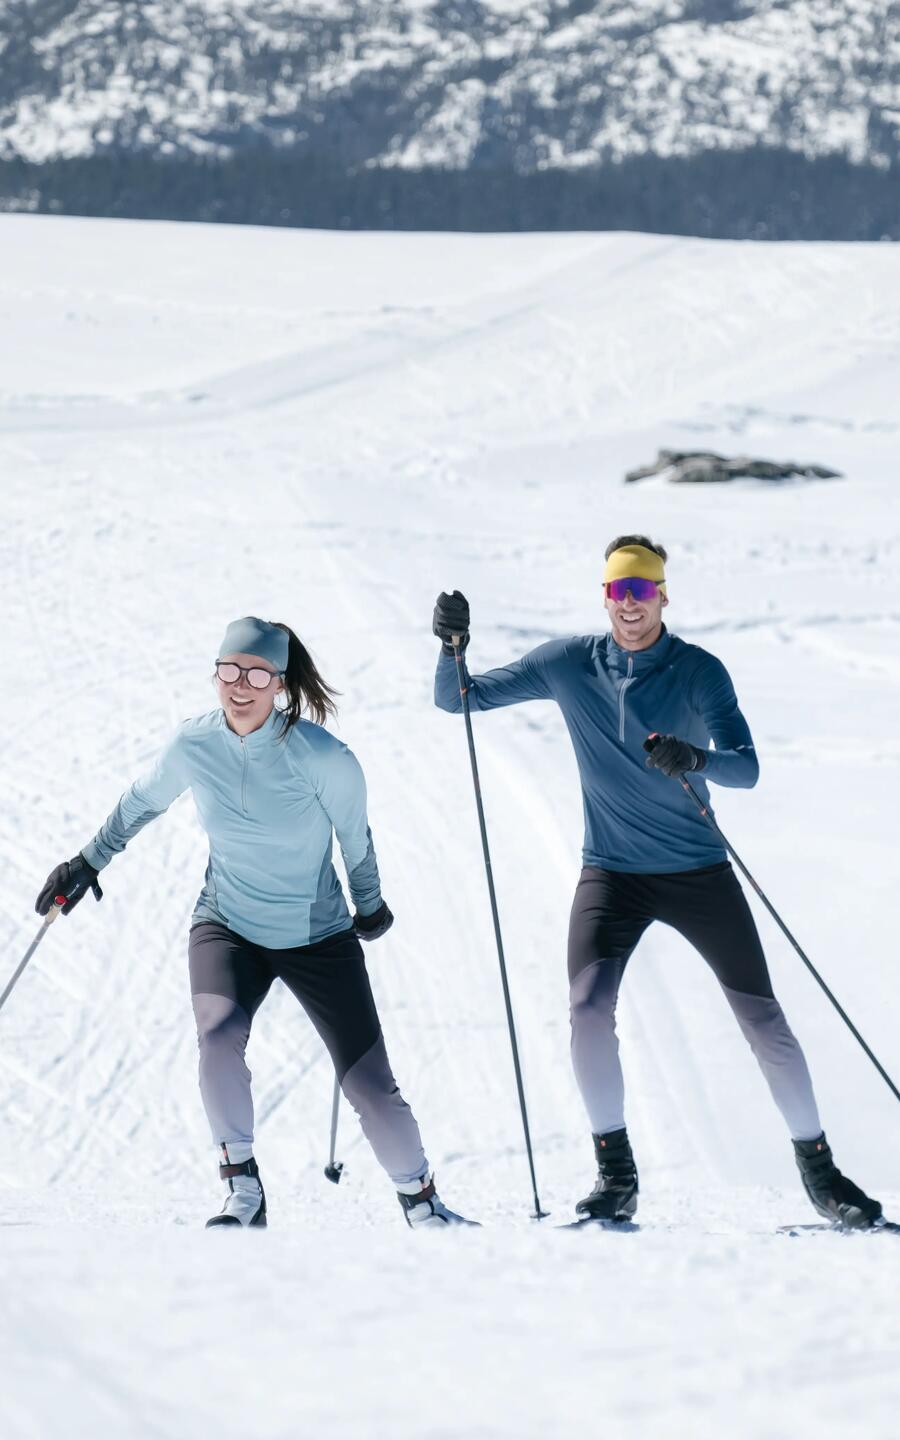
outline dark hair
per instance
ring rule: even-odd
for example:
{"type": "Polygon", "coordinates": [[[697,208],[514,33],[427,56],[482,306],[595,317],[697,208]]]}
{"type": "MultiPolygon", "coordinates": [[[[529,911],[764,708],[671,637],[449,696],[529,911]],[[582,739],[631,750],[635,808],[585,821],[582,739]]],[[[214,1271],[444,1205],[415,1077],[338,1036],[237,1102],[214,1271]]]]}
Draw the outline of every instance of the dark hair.
{"type": "Polygon", "coordinates": [[[627,535],[618,537],[609,544],[605,552],[605,559],[609,559],[612,554],[621,547],[639,545],[655,552],[665,563],[668,558],[666,549],[660,544],[655,543],[647,537],[642,535],[627,535]]]}
{"type": "Polygon", "coordinates": [[[285,737],[306,708],[315,724],[323,725],[329,716],[337,717],[337,708],[333,698],[340,693],[324,680],[306,648],[292,629],[282,622],[270,622],[287,634],[289,643],[287,665],[284,677],[284,685],[288,703],[282,712],[283,722],[281,738],[285,737]]]}

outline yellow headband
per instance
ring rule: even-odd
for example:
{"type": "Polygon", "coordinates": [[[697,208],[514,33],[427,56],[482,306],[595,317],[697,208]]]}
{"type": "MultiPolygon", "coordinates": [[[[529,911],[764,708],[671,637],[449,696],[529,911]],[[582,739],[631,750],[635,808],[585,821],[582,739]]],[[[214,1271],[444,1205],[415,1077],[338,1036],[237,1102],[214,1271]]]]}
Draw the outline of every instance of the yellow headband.
{"type": "Polygon", "coordinates": [[[607,561],[604,577],[604,585],[612,580],[636,577],[655,581],[663,594],[666,594],[664,562],[658,554],[642,545],[627,545],[619,548],[612,552],[607,561]]]}

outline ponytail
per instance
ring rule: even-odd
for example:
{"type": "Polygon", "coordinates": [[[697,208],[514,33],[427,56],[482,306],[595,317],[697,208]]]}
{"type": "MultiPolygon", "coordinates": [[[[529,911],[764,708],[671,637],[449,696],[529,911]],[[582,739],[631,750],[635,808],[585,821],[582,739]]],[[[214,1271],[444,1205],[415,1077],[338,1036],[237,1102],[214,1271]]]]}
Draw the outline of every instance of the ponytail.
{"type": "Polygon", "coordinates": [[[338,712],[333,698],[340,693],[326,682],[320,674],[308,651],[293,630],[282,622],[269,622],[274,624],[287,635],[289,644],[287,665],[284,677],[284,690],[288,702],[282,711],[283,723],[281,738],[296,724],[305,708],[315,724],[324,725],[329,716],[336,717],[338,712]]]}

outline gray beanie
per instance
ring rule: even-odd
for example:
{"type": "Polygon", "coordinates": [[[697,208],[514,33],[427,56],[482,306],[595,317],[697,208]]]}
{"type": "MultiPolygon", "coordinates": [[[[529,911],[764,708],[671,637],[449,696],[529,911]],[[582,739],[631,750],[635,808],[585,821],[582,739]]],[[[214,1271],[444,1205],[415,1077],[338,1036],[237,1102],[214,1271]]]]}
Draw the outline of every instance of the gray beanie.
{"type": "Polygon", "coordinates": [[[288,635],[278,627],[254,616],[248,616],[232,621],[228,626],[219,649],[219,658],[232,654],[244,654],[256,656],[268,662],[281,674],[286,671],[288,661],[289,641],[288,635]]]}

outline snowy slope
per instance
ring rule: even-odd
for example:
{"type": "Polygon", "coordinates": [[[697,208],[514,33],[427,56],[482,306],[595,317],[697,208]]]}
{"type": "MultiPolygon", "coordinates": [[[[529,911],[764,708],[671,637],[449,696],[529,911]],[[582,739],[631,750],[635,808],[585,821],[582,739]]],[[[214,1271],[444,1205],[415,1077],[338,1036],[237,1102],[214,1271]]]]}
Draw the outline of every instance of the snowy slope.
{"type": "Polygon", "coordinates": [[[31,6],[0,0],[0,155],[34,160],[139,149],[171,154],[219,154],[260,142],[318,152],[347,163],[406,167],[574,168],[645,153],[667,156],[764,144],[810,156],[837,154],[882,165],[898,156],[900,30],[891,0],[636,0],[511,0],[252,0],[63,0],[31,6]]]}
{"type": "MultiPolygon", "coordinates": [[[[398,924],[368,955],[396,1073],[417,1113],[446,1198],[487,1222],[484,1231],[412,1245],[389,1189],[344,1112],[339,1147],[348,1175],[338,1190],[323,1181],[331,1082],[326,1057],[287,993],[273,993],[256,1022],[250,1050],[272,1229],[227,1251],[199,1228],[219,1196],[197,1089],[184,941],[206,854],[189,799],[179,802],[106,872],[106,895],[54,929],[0,1018],[6,1161],[1,1178],[3,1437],[298,1436],[561,1436],[599,1416],[612,1436],[766,1437],[896,1435],[899,1251],[886,1239],[785,1239],[773,1227],[808,1215],[780,1120],[704,965],[669,931],[651,931],[627,979],[620,1010],[630,1126],[642,1169],[642,1235],[560,1234],[533,1222],[461,723],[431,708],[433,595],[459,585],[473,602],[472,666],[495,664],[550,636],[602,628],[599,564],[609,536],[643,528],[670,547],[671,628],[716,650],[730,667],[764,762],[757,790],[716,794],[719,819],[889,1069],[900,1071],[894,826],[900,800],[900,546],[895,495],[900,375],[900,264],[895,246],[750,246],[639,236],[375,236],[0,217],[0,468],[7,716],[4,755],[2,954],[10,972],[34,932],[33,893],[51,865],[83,843],[177,720],[214,704],[207,676],[224,621],[248,610],[291,622],[343,694],[340,732],[364,762],[384,886],[398,924]],[[832,464],[846,479],[820,484],[678,487],[620,479],[662,445],[696,445],[832,464]]],[[[531,705],[475,721],[544,1204],[562,1221],[592,1175],[590,1141],[568,1065],[564,940],[581,839],[578,785],[565,731],[553,706],[531,705]]],[[[778,990],[809,1055],[827,1128],[843,1167],[900,1212],[898,1108],[765,915],[759,916],[778,990]]]]}

